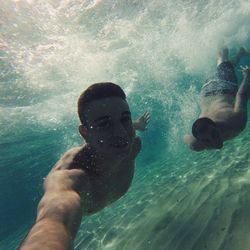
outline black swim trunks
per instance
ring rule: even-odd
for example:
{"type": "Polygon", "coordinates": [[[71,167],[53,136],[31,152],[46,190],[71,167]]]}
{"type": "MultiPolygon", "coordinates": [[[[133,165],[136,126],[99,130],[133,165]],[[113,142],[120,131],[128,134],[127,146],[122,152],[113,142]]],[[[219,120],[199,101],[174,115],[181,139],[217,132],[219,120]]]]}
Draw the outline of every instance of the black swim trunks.
{"type": "Polygon", "coordinates": [[[231,62],[227,61],[228,62],[223,62],[219,65],[217,67],[217,71],[215,75],[207,80],[203,86],[201,92],[201,97],[205,97],[217,95],[230,94],[235,96],[237,92],[238,88],[238,83],[234,67],[231,62]]]}

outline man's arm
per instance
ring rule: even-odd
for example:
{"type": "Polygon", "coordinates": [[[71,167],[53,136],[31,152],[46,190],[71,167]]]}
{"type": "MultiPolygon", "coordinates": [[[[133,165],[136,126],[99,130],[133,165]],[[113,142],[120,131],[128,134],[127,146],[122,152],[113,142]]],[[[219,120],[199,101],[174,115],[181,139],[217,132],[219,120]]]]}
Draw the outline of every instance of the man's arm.
{"type": "Polygon", "coordinates": [[[205,149],[205,147],[201,144],[198,142],[196,138],[190,135],[185,135],[184,138],[184,142],[189,146],[191,150],[197,151],[201,151],[205,149]]]}
{"type": "Polygon", "coordinates": [[[150,115],[149,112],[145,112],[142,116],[135,121],[133,122],[133,126],[135,130],[143,131],[147,129],[146,128],[148,124],[150,119],[150,115]]]}
{"type": "Polygon", "coordinates": [[[240,113],[246,113],[247,111],[247,103],[250,96],[250,68],[246,66],[244,67],[242,67],[243,79],[241,84],[239,88],[237,93],[236,98],[234,109],[235,112],[240,113]]]}
{"type": "Polygon", "coordinates": [[[81,186],[84,181],[85,175],[83,171],[78,169],[74,169],[70,170],[58,170],[49,174],[45,181],[45,193],[39,204],[38,209],[36,222],[20,247],[21,250],[31,250],[35,249],[52,250],[68,250],[73,248],[73,242],[81,222],[82,216],[82,202],[79,193],[82,188],[81,186]]]}

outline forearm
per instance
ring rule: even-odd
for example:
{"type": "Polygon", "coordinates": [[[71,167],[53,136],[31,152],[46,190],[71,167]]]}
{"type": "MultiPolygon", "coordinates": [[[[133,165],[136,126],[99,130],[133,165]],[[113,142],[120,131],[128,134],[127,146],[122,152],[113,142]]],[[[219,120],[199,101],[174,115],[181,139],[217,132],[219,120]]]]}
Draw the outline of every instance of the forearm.
{"type": "Polygon", "coordinates": [[[250,94],[250,74],[246,74],[248,75],[245,75],[241,84],[239,88],[237,93],[236,98],[234,109],[235,112],[246,112],[247,110],[247,105],[250,94]]]}
{"type": "Polygon", "coordinates": [[[138,121],[133,121],[133,126],[135,130],[141,130],[139,129],[139,125],[138,121]]]}
{"type": "Polygon", "coordinates": [[[250,88],[250,74],[248,74],[244,76],[241,84],[238,90],[237,94],[242,95],[246,95],[248,94],[249,96],[250,88]]]}
{"type": "Polygon", "coordinates": [[[44,218],[35,224],[24,241],[20,247],[20,250],[31,250],[35,249],[52,250],[68,250],[72,249],[73,240],[72,239],[71,235],[67,229],[64,224],[55,220],[48,218],[44,218]]]}
{"type": "Polygon", "coordinates": [[[73,243],[74,238],[80,225],[82,216],[82,210],[80,198],[76,192],[72,191],[65,191],[61,193],[46,192],[44,196],[39,204],[38,209],[38,213],[36,223],[31,230],[28,235],[26,239],[22,245],[21,250],[37,249],[52,250],[67,249],[71,249],[71,246],[73,243]]]}

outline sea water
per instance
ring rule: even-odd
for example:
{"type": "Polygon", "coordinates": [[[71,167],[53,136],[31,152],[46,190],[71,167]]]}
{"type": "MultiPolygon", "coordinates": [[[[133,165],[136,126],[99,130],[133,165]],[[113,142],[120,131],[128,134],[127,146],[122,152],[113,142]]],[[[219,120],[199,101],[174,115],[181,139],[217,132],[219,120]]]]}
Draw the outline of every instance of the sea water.
{"type": "MultiPolygon", "coordinates": [[[[0,0],[0,186],[0,250],[16,249],[34,222],[38,203],[42,195],[42,183],[50,169],[67,149],[84,143],[78,132],[79,122],[76,111],[77,98],[86,87],[95,82],[110,81],[117,83],[125,90],[134,120],[146,111],[150,112],[151,120],[145,133],[138,133],[143,142],[143,148],[137,159],[134,180],[127,194],[116,202],[95,215],[84,217],[75,241],[75,250],[114,250],[148,249],[181,250],[221,249],[228,250],[248,250],[250,243],[250,161],[249,144],[250,134],[249,125],[237,138],[225,143],[223,150],[191,152],[183,142],[183,136],[190,132],[191,124],[199,114],[198,97],[202,82],[215,70],[218,47],[227,45],[234,56],[241,45],[250,48],[250,3],[246,0],[117,0],[14,0],[0,0]]],[[[238,66],[237,75],[242,80],[241,73],[238,66]]],[[[246,58],[242,63],[250,64],[246,58]]]]}

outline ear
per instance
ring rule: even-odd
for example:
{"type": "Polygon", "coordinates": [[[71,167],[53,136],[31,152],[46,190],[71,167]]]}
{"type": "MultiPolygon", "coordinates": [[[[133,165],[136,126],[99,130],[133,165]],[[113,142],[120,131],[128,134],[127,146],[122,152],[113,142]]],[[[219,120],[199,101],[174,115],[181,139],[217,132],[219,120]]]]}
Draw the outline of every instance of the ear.
{"type": "Polygon", "coordinates": [[[88,135],[87,130],[85,126],[81,124],[79,127],[79,131],[82,137],[87,141],[87,139],[88,135]]]}

